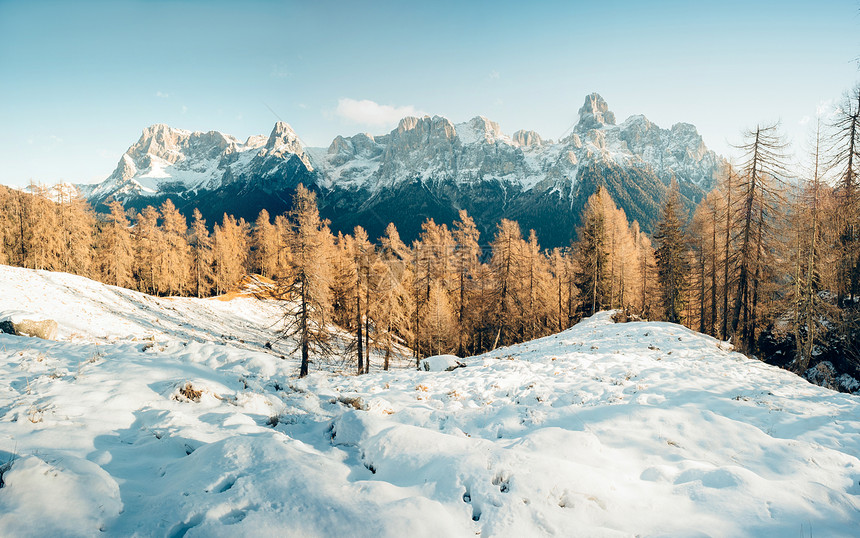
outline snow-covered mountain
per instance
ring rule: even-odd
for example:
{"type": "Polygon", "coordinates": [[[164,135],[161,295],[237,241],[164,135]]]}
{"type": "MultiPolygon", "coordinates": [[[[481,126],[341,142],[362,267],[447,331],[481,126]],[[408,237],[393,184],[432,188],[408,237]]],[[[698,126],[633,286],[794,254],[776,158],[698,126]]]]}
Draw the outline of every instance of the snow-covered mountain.
{"type": "Polygon", "coordinates": [[[298,137],[289,125],[278,121],[269,136],[251,136],[244,143],[232,136],[215,131],[193,132],[158,124],[146,128],[138,141],[127,150],[110,176],[87,193],[88,198],[101,201],[111,197],[123,201],[139,198],[149,198],[164,194],[187,196],[202,191],[214,191],[238,182],[264,181],[269,178],[281,178],[303,168],[309,172],[313,170],[298,137]]]}
{"type": "Polygon", "coordinates": [[[168,196],[189,214],[196,205],[213,220],[225,212],[251,219],[263,208],[276,215],[288,207],[291,191],[300,181],[320,192],[321,209],[336,230],[350,230],[359,223],[378,235],[391,220],[409,240],[428,216],[445,223],[454,220],[460,207],[471,211],[483,231],[491,233],[501,217],[518,219],[527,228],[536,228],[547,246],[568,243],[583,203],[599,184],[606,184],[617,203],[649,230],[670,180],[676,178],[690,207],[712,186],[726,161],[706,148],[694,126],[680,123],[667,130],[650,123],[644,116],[633,116],[618,126],[606,102],[597,94],[587,95],[572,134],[557,142],[543,139],[537,132],[520,130],[509,136],[502,132],[498,124],[480,116],[458,125],[441,116],[407,117],[392,132],[382,135],[359,134],[349,137],[337,136],[328,148],[305,148],[296,134],[285,123],[277,123],[270,137],[252,137],[243,143],[219,132],[193,133],[158,125],[146,129],[138,142],[123,155],[114,173],[87,195],[97,205],[114,197],[133,207],[159,203],[168,196]],[[558,221],[547,229],[545,219],[549,216],[558,221]]]}
{"type": "Polygon", "coordinates": [[[465,359],[466,366],[450,372],[416,371],[408,358],[386,373],[375,356],[369,376],[338,374],[338,363],[315,362],[310,376],[298,380],[298,359],[289,342],[274,340],[279,305],[246,297],[204,299],[156,298],[74,276],[0,266],[0,313],[27,311],[59,322],[57,341],[0,334],[0,534],[4,536],[412,536],[856,536],[860,501],[860,398],[812,385],[791,373],[732,352],[729,345],[669,323],[614,323],[605,311],[557,335],[465,359]]]}
{"type": "Polygon", "coordinates": [[[724,161],[712,151],[708,151],[694,126],[680,123],[667,130],[661,129],[642,116],[634,116],[616,126],[615,117],[601,96],[595,93],[587,96],[579,114],[579,120],[571,134],[557,143],[543,139],[534,131],[517,131],[512,137],[503,133],[498,124],[480,116],[464,123],[454,124],[442,116],[405,117],[396,129],[384,136],[361,134],[346,138],[338,136],[325,152],[311,150],[313,161],[323,174],[322,186],[328,188],[363,188],[376,192],[418,178],[425,182],[442,182],[449,180],[464,184],[493,179],[517,186],[524,190],[568,187],[580,168],[595,163],[619,165],[623,167],[646,166],[661,178],[674,175],[703,189],[711,188],[724,161]]]}

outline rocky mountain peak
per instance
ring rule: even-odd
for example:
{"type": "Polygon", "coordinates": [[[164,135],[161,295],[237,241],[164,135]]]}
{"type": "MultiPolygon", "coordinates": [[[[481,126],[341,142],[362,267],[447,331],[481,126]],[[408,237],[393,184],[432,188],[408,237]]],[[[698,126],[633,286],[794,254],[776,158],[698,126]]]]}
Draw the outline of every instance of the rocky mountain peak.
{"type": "Polygon", "coordinates": [[[485,139],[496,139],[502,136],[504,136],[498,123],[492,121],[483,116],[476,116],[468,122],[470,127],[478,133],[483,135],[485,139]]]}
{"type": "Polygon", "coordinates": [[[274,126],[266,143],[266,149],[276,151],[285,146],[292,153],[302,153],[302,148],[301,143],[297,135],[290,125],[282,121],[278,121],[274,126]]]}
{"type": "Polygon", "coordinates": [[[516,145],[522,147],[537,147],[542,145],[543,141],[539,134],[532,130],[518,130],[513,135],[513,140],[516,145]]]}
{"type": "Polygon", "coordinates": [[[575,128],[575,132],[587,132],[588,130],[601,128],[607,125],[616,125],[616,120],[615,115],[610,111],[607,103],[597,92],[587,95],[583,105],[579,110],[579,120],[575,128]]]}

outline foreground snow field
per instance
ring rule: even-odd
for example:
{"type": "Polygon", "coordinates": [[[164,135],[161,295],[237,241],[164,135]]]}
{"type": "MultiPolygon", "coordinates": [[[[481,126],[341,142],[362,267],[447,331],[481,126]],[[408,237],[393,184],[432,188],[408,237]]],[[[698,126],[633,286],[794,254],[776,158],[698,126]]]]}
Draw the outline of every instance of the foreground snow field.
{"type": "Polygon", "coordinates": [[[299,381],[297,360],[286,355],[287,343],[274,342],[278,306],[240,297],[232,300],[158,299],[72,276],[0,266],[0,311],[35,312],[59,321],[58,342],[0,334],[0,466],[0,483],[0,536],[84,535],[199,536],[275,535],[288,536],[626,536],[630,535],[713,536],[857,536],[860,519],[860,398],[812,386],[794,375],[731,352],[718,341],[667,323],[614,324],[603,312],[560,334],[464,360],[467,366],[450,371],[418,371],[405,367],[354,378],[312,365],[312,375],[299,381]]]}

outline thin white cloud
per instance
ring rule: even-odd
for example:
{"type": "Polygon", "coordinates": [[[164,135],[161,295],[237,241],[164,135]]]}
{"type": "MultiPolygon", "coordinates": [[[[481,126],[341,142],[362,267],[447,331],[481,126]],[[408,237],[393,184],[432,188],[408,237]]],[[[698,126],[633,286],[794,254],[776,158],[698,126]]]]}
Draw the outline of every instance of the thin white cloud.
{"type": "Polygon", "coordinates": [[[400,106],[382,105],[370,100],[358,100],[347,98],[343,98],[338,101],[336,114],[342,118],[354,123],[375,126],[384,126],[392,124],[407,116],[422,116],[423,112],[419,111],[413,105],[400,106]]]}
{"type": "Polygon", "coordinates": [[[49,137],[53,142],[58,143],[63,143],[63,139],[55,135],[50,135],[50,137],[49,137]]]}
{"type": "Polygon", "coordinates": [[[833,99],[826,100],[822,100],[818,105],[816,111],[817,116],[823,119],[831,118],[837,111],[838,109],[833,99]]]}
{"type": "Polygon", "coordinates": [[[492,70],[489,74],[489,78],[494,80],[500,78],[500,75],[498,71],[494,70],[492,70]]]}
{"type": "Polygon", "coordinates": [[[275,78],[288,78],[291,74],[286,65],[286,64],[281,63],[271,66],[270,77],[275,78]]]}
{"type": "Polygon", "coordinates": [[[188,110],[188,107],[186,105],[182,105],[181,109],[181,113],[184,114],[186,114],[188,110]]]}
{"type": "Polygon", "coordinates": [[[159,91],[157,91],[155,95],[156,97],[165,99],[169,97],[169,94],[165,92],[159,91]]]}

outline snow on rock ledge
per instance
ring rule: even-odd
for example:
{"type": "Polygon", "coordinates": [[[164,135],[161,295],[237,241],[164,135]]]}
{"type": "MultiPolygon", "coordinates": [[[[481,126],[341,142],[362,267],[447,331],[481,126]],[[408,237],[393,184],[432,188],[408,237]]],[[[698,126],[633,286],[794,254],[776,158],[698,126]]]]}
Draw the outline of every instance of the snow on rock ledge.
{"type": "Polygon", "coordinates": [[[457,357],[453,355],[438,355],[422,359],[419,364],[419,369],[423,371],[430,371],[434,372],[447,371],[452,371],[458,368],[467,366],[457,357]]]}
{"type": "Polygon", "coordinates": [[[0,332],[21,336],[37,337],[42,339],[51,340],[56,338],[58,326],[57,322],[44,316],[39,314],[21,311],[8,311],[6,312],[0,312],[0,332]]]}

